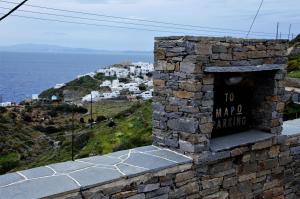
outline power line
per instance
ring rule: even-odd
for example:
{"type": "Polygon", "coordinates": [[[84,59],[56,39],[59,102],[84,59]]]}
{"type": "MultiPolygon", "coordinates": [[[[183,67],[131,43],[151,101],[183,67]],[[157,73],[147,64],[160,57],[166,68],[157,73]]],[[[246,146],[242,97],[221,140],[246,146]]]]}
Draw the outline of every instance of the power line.
{"type": "MultiPolygon", "coordinates": [[[[221,30],[232,31],[237,32],[246,33],[248,32],[244,30],[232,29],[226,28],[222,28],[203,26],[193,25],[176,23],[166,22],[153,20],[149,20],[133,18],[123,17],[110,15],[91,13],[86,12],[71,10],[61,9],[49,7],[26,4],[25,6],[29,7],[45,9],[50,10],[65,12],[72,13],[87,15],[102,17],[118,19],[134,21],[138,21],[142,22],[153,23],[168,25],[179,26],[183,27],[202,28],[214,30],[221,30]]],[[[265,34],[272,35],[275,33],[259,32],[252,32],[255,33],[260,33],[265,34]]],[[[16,3],[8,1],[3,0],[2,2],[10,4],[16,4],[16,3]]]]}
{"type": "MultiPolygon", "coordinates": [[[[228,34],[228,33],[232,34],[236,34],[240,35],[241,33],[234,32],[216,31],[209,30],[205,29],[196,29],[186,28],[167,26],[157,25],[145,24],[129,22],[124,22],[109,20],[104,19],[100,19],[81,17],[68,15],[56,14],[52,13],[35,11],[25,10],[17,10],[19,11],[28,13],[32,13],[45,15],[52,16],[69,18],[76,19],[86,20],[102,22],[106,22],[115,23],[119,24],[119,23],[131,25],[135,25],[147,27],[164,28],[176,29],[190,31],[217,33],[224,33],[228,34]]],[[[269,34],[255,34],[253,35],[262,36],[267,36],[269,34]]],[[[4,7],[0,7],[2,9],[8,9],[10,8],[4,7]]]]}
{"type": "Polygon", "coordinates": [[[24,0],[24,1],[20,3],[16,6],[10,11],[2,17],[0,18],[0,22],[1,21],[7,17],[15,11],[29,0],[24,0]]]}
{"type": "Polygon", "coordinates": [[[254,17],[253,21],[252,22],[248,32],[246,36],[248,38],[249,35],[255,22],[258,15],[263,4],[264,0],[261,0],[261,2],[255,16],[254,17]]]}
{"type": "MultiPolygon", "coordinates": [[[[32,19],[36,20],[47,21],[58,22],[72,24],[83,25],[99,27],[103,27],[116,28],[132,30],[140,30],[152,32],[159,32],[168,33],[183,34],[187,34],[184,32],[178,32],[166,30],[160,30],[152,29],[140,28],[121,26],[111,25],[101,24],[87,23],[81,22],[67,21],[65,20],[51,19],[36,17],[26,16],[14,14],[10,16],[12,16],[20,18],[32,19]]],[[[210,35],[204,35],[207,36],[212,36],[210,35]]],[[[198,33],[194,33],[192,34],[196,34],[198,33]]],[[[2,13],[0,13],[0,14],[4,14],[2,13]]]]}

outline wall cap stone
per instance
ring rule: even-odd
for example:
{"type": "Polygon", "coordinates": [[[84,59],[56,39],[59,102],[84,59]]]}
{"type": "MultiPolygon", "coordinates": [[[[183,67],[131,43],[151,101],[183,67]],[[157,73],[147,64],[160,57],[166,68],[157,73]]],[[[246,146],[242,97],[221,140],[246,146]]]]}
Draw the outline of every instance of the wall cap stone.
{"type": "Polygon", "coordinates": [[[102,156],[97,156],[65,162],[8,174],[0,176],[0,197],[8,199],[12,198],[17,199],[25,199],[51,197],[61,196],[87,189],[97,187],[115,182],[132,179],[136,182],[138,178],[143,179],[143,176],[162,175],[166,175],[169,173],[175,173],[182,172],[191,168],[193,162],[191,158],[173,151],[153,146],[147,146],[113,153],[102,156]]]}
{"type": "Polygon", "coordinates": [[[266,71],[281,70],[285,70],[283,69],[287,66],[284,64],[263,64],[265,65],[247,66],[236,66],[228,67],[210,66],[205,68],[204,72],[211,73],[231,73],[238,72],[236,73],[245,72],[255,72],[266,71]]]}

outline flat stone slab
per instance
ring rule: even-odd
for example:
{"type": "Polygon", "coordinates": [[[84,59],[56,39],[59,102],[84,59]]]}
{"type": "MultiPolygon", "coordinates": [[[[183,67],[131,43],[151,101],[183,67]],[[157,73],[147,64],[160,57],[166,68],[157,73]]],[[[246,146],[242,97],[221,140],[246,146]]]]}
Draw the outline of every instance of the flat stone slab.
{"type": "Polygon", "coordinates": [[[219,151],[227,150],[238,146],[245,145],[249,144],[254,143],[268,139],[269,139],[275,136],[274,134],[267,133],[257,130],[251,130],[247,131],[222,137],[212,139],[210,143],[210,148],[211,150],[216,152],[219,151]]]}
{"type": "Polygon", "coordinates": [[[265,65],[247,66],[234,66],[228,67],[212,66],[206,67],[204,71],[208,73],[231,73],[250,72],[254,72],[265,71],[280,70],[284,69],[285,65],[279,64],[263,64],[265,65]]]}
{"type": "Polygon", "coordinates": [[[132,177],[152,172],[166,168],[176,167],[175,166],[192,162],[191,158],[170,150],[161,148],[154,146],[146,146],[133,149],[121,151],[105,155],[86,158],[61,163],[53,164],[46,166],[8,174],[0,176],[0,199],[29,199],[40,198],[75,192],[76,192],[81,188],[88,188],[98,186],[102,184],[106,184],[120,179],[132,177]]]}
{"type": "Polygon", "coordinates": [[[0,176],[0,186],[4,186],[12,183],[24,180],[26,179],[19,174],[17,173],[10,173],[8,174],[7,174],[0,176]]]}
{"type": "Polygon", "coordinates": [[[287,136],[300,134],[300,119],[296,119],[294,120],[287,121],[283,123],[283,129],[282,134],[285,135],[289,135],[287,136]]]}
{"type": "Polygon", "coordinates": [[[32,199],[39,198],[56,195],[62,193],[67,193],[71,191],[79,190],[79,186],[71,179],[68,177],[64,175],[59,175],[61,176],[52,176],[50,177],[33,179],[20,182],[16,182],[16,183],[5,187],[1,187],[0,190],[0,198],[3,199],[32,199]]]}
{"type": "Polygon", "coordinates": [[[55,172],[51,169],[47,167],[40,167],[32,169],[31,169],[19,172],[19,174],[24,175],[22,176],[26,176],[26,178],[30,178],[29,179],[42,177],[51,176],[55,174],[55,172]]]}

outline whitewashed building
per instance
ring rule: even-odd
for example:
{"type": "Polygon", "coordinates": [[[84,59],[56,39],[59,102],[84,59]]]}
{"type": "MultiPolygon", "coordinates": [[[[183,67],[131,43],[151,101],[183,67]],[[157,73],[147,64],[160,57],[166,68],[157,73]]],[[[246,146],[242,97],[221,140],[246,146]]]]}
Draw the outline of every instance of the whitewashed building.
{"type": "Polygon", "coordinates": [[[129,91],[135,93],[135,94],[140,93],[140,89],[137,87],[132,87],[134,86],[130,87],[129,86],[129,91]]]}
{"type": "Polygon", "coordinates": [[[12,106],[13,103],[11,102],[2,102],[1,104],[0,102],[0,107],[8,107],[12,106]]]}
{"type": "Polygon", "coordinates": [[[39,99],[39,95],[37,94],[32,94],[32,100],[38,100],[39,99]]]}
{"type": "Polygon", "coordinates": [[[89,94],[83,97],[82,100],[84,102],[90,102],[92,100],[94,102],[96,102],[100,100],[103,95],[97,91],[92,91],[91,94],[89,94]]]}
{"type": "Polygon", "coordinates": [[[59,89],[65,86],[67,84],[61,83],[63,84],[56,84],[54,87],[54,89],[59,89]]]}
{"type": "Polygon", "coordinates": [[[52,101],[54,101],[58,100],[58,97],[55,95],[54,94],[51,98],[52,101]]]}
{"type": "Polygon", "coordinates": [[[99,86],[102,87],[108,87],[112,86],[112,82],[110,80],[106,80],[99,86]]]}
{"type": "Polygon", "coordinates": [[[145,100],[151,99],[153,97],[153,93],[150,91],[146,91],[142,93],[141,94],[140,96],[145,100]]]}

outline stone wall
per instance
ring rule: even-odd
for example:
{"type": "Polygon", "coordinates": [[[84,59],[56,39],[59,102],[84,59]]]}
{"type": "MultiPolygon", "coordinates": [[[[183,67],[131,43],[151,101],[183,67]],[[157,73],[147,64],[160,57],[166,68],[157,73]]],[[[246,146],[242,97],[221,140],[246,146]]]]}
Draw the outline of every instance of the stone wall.
{"type": "Polygon", "coordinates": [[[62,198],[73,199],[138,199],[166,199],[189,198],[199,198],[199,185],[195,170],[193,168],[193,164],[191,163],[186,164],[163,170],[158,171],[153,173],[148,173],[134,177],[120,180],[105,184],[100,186],[96,186],[92,188],[82,190],[79,192],[53,197],[58,199],[62,198]]]}
{"type": "Polygon", "coordinates": [[[197,171],[202,188],[200,192],[201,197],[206,198],[227,198],[227,197],[236,199],[241,198],[263,198],[270,199],[274,198],[279,199],[295,199],[300,197],[300,146],[300,136],[296,137],[292,137],[280,136],[276,137],[252,144],[245,145],[233,148],[229,150],[225,150],[210,154],[209,158],[205,158],[199,163],[197,171]]]}
{"type": "MultiPolygon", "coordinates": [[[[153,110],[154,110],[153,119],[153,136],[155,144],[177,150],[186,153],[197,153],[208,150],[213,126],[212,116],[214,99],[214,75],[205,73],[205,69],[212,66],[225,67],[233,66],[240,67],[255,66],[265,64],[287,64],[286,52],[287,46],[287,41],[263,40],[247,40],[228,38],[184,37],[164,37],[162,38],[156,38],[155,47],[155,71],[154,77],[155,92],[153,110]]],[[[260,124],[257,128],[261,128],[265,131],[277,134],[281,133],[282,115],[284,105],[283,101],[284,89],[282,81],[285,75],[285,70],[278,70],[268,83],[271,87],[267,85],[269,91],[268,96],[265,96],[263,106],[258,108],[262,114],[260,124]]],[[[259,93],[264,93],[262,88],[259,93]]]]}
{"type": "Polygon", "coordinates": [[[118,199],[144,199],[146,198],[165,199],[192,198],[197,199],[225,199],[229,198],[236,199],[256,198],[273,199],[296,199],[300,197],[300,134],[292,136],[276,136],[262,141],[212,153],[204,157],[195,164],[188,163],[150,173],[140,174],[136,176],[123,179],[112,182],[108,182],[101,185],[83,189],[79,192],[52,197],[55,198],[82,199],[89,198],[118,199]]]}
{"type": "Polygon", "coordinates": [[[85,188],[78,192],[70,194],[66,194],[52,197],[59,199],[65,198],[72,199],[91,199],[95,198],[108,199],[176,199],[182,198],[187,199],[250,199],[254,198],[258,199],[262,198],[267,199],[296,199],[300,198],[300,134],[292,136],[278,136],[258,142],[212,153],[204,157],[195,164],[190,163],[154,172],[142,174],[124,179],[89,188],[85,188]]]}

